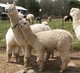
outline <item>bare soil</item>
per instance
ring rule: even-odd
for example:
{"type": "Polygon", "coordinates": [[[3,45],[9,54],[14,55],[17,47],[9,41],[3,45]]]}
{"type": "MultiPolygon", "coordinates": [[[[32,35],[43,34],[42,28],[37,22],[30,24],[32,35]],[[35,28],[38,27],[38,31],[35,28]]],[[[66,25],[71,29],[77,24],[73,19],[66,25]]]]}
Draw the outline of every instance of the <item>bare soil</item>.
{"type": "MultiPolygon", "coordinates": [[[[16,63],[14,59],[15,58],[12,58],[12,62],[11,63],[7,63],[7,58],[4,48],[0,48],[0,73],[16,73],[18,71],[23,69],[23,63],[16,63]]],[[[37,72],[35,73],[59,73],[60,69],[61,62],[59,57],[55,57],[51,59],[49,59],[49,61],[45,63],[45,68],[43,72],[39,72],[38,69],[37,63],[35,61],[36,59],[37,58],[32,56],[31,60],[31,64],[32,68],[37,72]]],[[[66,73],[80,73],[80,51],[75,51],[75,50],[71,53],[70,57],[71,55],[71,60],[70,61],[71,65],[68,67],[67,71],[63,72],[66,73]]],[[[57,54],[59,53],[55,53],[55,56],[59,55],[57,54]]]]}

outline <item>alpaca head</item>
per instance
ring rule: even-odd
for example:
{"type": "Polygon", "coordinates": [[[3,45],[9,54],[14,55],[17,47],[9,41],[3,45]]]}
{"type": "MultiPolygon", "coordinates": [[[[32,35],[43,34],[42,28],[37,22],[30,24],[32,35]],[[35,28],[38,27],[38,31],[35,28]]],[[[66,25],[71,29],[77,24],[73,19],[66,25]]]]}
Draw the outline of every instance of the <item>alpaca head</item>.
{"type": "Polygon", "coordinates": [[[72,8],[70,11],[70,15],[74,18],[80,17],[80,10],[77,8],[72,8]]]}
{"type": "Polygon", "coordinates": [[[18,12],[19,19],[25,18],[24,17],[24,15],[20,12],[22,11],[18,12]]]}
{"type": "Polygon", "coordinates": [[[20,26],[20,28],[24,29],[23,28],[25,29],[31,26],[28,26],[31,24],[27,21],[26,20],[25,18],[21,18],[23,19],[19,20],[20,26]]]}
{"type": "Polygon", "coordinates": [[[17,14],[18,11],[17,11],[15,2],[12,3],[14,4],[11,4],[7,3],[7,6],[5,8],[6,13],[10,16],[17,14]]]}

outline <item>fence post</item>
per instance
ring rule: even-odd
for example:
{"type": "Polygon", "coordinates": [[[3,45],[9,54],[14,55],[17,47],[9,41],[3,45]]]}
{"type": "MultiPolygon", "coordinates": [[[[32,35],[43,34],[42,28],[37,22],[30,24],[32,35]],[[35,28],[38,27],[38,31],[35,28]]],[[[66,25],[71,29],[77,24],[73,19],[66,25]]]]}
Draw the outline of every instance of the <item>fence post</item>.
{"type": "Polygon", "coordinates": [[[64,15],[63,11],[64,13],[64,6],[62,6],[62,29],[64,29],[64,20],[63,19],[64,15]]]}

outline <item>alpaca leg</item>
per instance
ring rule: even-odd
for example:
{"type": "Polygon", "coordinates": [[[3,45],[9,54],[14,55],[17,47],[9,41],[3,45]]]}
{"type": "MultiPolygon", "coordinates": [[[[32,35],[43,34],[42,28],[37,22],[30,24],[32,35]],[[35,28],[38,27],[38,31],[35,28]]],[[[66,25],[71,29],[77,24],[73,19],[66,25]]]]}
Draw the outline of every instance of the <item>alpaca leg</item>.
{"type": "Polygon", "coordinates": [[[54,50],[51,50],[50,53],[50,58],[53,58],[54,54],[54,50]]]}
{"type": "Polygon", "coordinates": [[[30,61],[31,51],[31,46],[28,45],[25,49],[24,60],[24,69],[25,67],[24,71],[26,71],[26,69],[28,69],[30,65],[30,61]]]}
{"type": "Polygon", "coordinates": [[[39,66],[39,71],[43,71],[44,67],[44,51],[39,50],[37,55],[38,59],[37,57],[37,62],[39,66]]]}
{"type": "Polygon", "coordinates": [[[15,54],[15,58],[17,63],[20,61],[18,61],[19,57],[19,54],[15,54]]]}
{"type": "Polygon", "coordinates": [[[7,50],[6,51],[8,59],[7,61],[9,64],[12,54],[12,47],[8,46],[7,45],[7,50]]]}
{"type": "Polygon", "coordinates": [[[19,62],[19,58],[20,46],[16,45],[15,48],[15,53],[14,51],[15,57],[15,59],[17,63],[19,62]]]}
{"type": "Polygon", "coordinates": [[[39,40],[35,41],[38,43],[35,45],[34,43],[34,48],[36,49],[38,53],[37,54],[37,62],[39,66],[39,71],[42,71],[44,67],[44,46],[39,42],[37,42],[39,40]]]}
{"type": "Polygon", "coordinates": [[[9,63],[11,58],[12,54],[8,54],[8,59],[7,63],[9,63]]]}
{"type": "Polygon", "coordinates": [[[62,72],[66,70],[67,67],[70,60],[69,51],[64,51],[60,52],[62,63],[60,72],[62,73],[62,72]]]}
{"type": "Polygon", "coordinates": [[[47,62],[49,59],[50,55],[50,51],[46,51],[44,58],[44,62],[47,62]]]}
{"type": "Polygon", "coordinates": [[[24,53],[23,49],[20,49],[19,54],[19,62],[22,63],[24,62],[24,53]]]}

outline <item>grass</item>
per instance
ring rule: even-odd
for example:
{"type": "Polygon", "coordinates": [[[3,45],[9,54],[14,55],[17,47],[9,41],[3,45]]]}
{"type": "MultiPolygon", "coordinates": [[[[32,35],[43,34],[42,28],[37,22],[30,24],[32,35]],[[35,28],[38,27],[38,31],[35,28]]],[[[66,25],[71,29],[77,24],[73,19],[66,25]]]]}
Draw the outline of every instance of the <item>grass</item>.
{"type": "MultiPolygon", "coordinates": [[[[78,41],[72,28],[72,22],[71,21],[67,22],[64,22],[63,26],[62,24],[62,20],[60,19],[53,19],[53,21],[48,23],[50,24],[49,25],[52,29],[59,28],[67,30],[71,32],[74,38],[73,41],[72,46],[76,48],[76,49],[80,49],[80,41],[78,41]]],[[[0,46],[5,46],[6,45],[5,41],[6,43],[5,38],[6,33],[10,26],[10,24],[9,20],[3,20],[1,21],[0,22],[0,46]]]]}
{"type": "Polygon", "coordinates": [[[10,26],[10,24],[8,20],[0,20],[0,46],[5,46],[6,45],[5,40],[5,36],[7,31],[10,26]]]}

